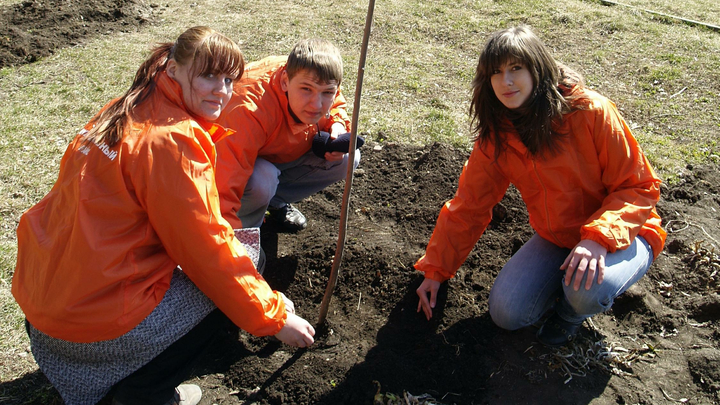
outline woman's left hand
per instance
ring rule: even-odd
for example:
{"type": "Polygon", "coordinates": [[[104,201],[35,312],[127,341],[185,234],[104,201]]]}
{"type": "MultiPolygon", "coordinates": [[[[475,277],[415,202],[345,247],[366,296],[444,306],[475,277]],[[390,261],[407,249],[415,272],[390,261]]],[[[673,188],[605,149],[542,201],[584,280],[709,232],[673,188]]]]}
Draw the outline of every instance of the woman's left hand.
{"type": "Polygon", "coordinates": [[[607,254],[607,249],[598,243],[591,240],[583,239],[574,247],[559,269],[566,271],[564,280],[566,287],[570,284],[575,274],[575,280],[572,287],[575,291],[579,290],[584,275],[587,270],[587,277],[585,285],[585,289],[590,290],[597,271],[597,283],[601,284],[604,278],[605,264],[605,258],[607,254]]]}

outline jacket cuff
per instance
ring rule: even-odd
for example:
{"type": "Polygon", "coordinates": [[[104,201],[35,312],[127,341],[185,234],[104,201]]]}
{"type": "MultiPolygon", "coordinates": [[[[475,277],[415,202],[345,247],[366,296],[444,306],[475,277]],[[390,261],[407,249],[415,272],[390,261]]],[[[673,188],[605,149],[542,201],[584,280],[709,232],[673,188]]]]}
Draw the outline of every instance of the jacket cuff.
{"type": "Polygon", "coordinates": [[[593,232],[586,230],[581,230],[581,239],[586,240],[590,240],[599,244],[607,249],[608,253],[612,253],[617,250],[617,246],[613,245],[609,245],[607,239],[600,234],[595,232],[593,232]]]}
{"type": "Polygon", "coordinates": [[[425,278],[440,282],[440,283],[444,282],[449,279],[449,278],[442,274],[442,272],[428,269],[429,270],[419,270],[418,268],[418,271],[423,272],[425,278]]]}

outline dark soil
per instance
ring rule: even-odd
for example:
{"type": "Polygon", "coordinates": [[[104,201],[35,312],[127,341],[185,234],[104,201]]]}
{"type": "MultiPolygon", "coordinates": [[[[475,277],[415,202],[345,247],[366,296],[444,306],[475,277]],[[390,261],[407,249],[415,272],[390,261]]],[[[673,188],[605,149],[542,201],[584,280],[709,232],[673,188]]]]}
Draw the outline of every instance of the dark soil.
{"type": "MultiPolygon", "coordinates": [[[[354,179],[344,256],[325,325],[319,325],[315,343],[310,349],[296,349],[230,329],[213,343],[196,367],[193,381],[204,389],[202,404],[372,404],[377,393],[385,405],[395,396],[412,395],[409,404],[583,404],[657,404],[661,403],[720,404],[720,284],[717,272],[720,261],[710,245],[720,226],[720,172],[718,167],[691,167],[678,185],[665,187],[658,208],[670,230],[667,245],[645,278],[618,299],[611,310],[585,323],[580,338],[566,349],[551,350],[536,343],[534,327],[510,333],[495,327],[487,312],[487,298],[495,276],[512,254],[533,235],[520,194],[512,188],[495,210],[494,220],[454,279],[443,285],[434,317],[429,322],[417,311],[416,289],[423,277],[411,267],[424,250],[442,203],[453,196],[466,153],[442,144],[415,146],[367,143],[362,149],[363,157],[354,179]]],[[[264,276],[274,288],[285,292],[295,302],[298,313],[315,325],[336,249],[343,184],[338,184],[297,204],[310,220],[308,228],[296,234],[280,233],[265,224],[261,239],[269,258],[264,276]]],[[[1,398],[9,404],[61,402],[40,371],[16,380],[0,384],[1,398]]]]}
{"type": "Polygon", "coordinates": [[[49,56],[59,49],[78,45],[89,38],[104,34],[135,31],[138,27],[151,21],[159,6],[145,3],[141,0],[94,0],[90,2],[83,0],[26,0],[16,4],[0,7],[0,67],[12,66],[35,62],[41,58],[49,56]]]}
{"type": "MultiPolygon", "coordinates": [[[[509,333],[494,326],[487,312],[487,298],[495,276],[507,260],[534,233],[527,223],[526,209],[517,191],[511,188],[496,209],[493,222],[455,278],[444,284],[435,317],[429,322],[416,311],[418,300],[415,291],[423,277],[411,267],[424,250],[442,203],[453,196],[466,153],[441,144],[419,147],[369,144],[363,148],[363,159],[354,181],[343,262],[325,326],[319,328],[315,346],[303,351],[244,334],[221,341],[208,357],[210,364],[220,359],[228,366],[212,376],[227,394],[212,393],[207,403],[312,404],[370,404],[376,393],[419,396],[426,393],[440,403],[475,404],[489,403],[650,404],[678,401],[707,404],[720,403],[720,354],[719,347],[720,285],[717,273],[720,262],[711,247],[711,235],[720,229],[720,174],[717,167],[691,167],[681,183],[664,189],[658,208],[669,227],[668,248],[662,253],[645,278],[617,300],[612,310],[586,323],[579,341],[563,351],[552,350],[536,344],[534,328],[509,333]],[[602,358],[602,351],[614,353],[615,359],[602,358]]],[[[315,324],[335,252],[343,187],[341,183],[298,204],[309,219],[309,228],[297,234],[285,234],[263,227],[263,244],[269,255],[266,277],[274,288],[287,292],[301,315],[315,324]]]]}

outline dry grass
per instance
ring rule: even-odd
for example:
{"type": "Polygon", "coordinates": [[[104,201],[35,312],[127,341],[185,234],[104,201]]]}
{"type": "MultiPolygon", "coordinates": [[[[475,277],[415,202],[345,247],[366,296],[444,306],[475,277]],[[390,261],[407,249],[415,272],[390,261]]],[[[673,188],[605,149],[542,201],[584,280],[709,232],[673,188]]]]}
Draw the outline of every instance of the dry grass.
{"type": "MultiPolygon", "coordinates": [[[[716,135],[720,129],[720,33],[622,7],[603,6],[599,1],[571,0],[549,1],[397,0],[378,2],[366,67],[359,128],[369,139],[414,143],[445,142],[469,148],[467,115],[470,82],[479,50],[489,32],[520,23],[532,25],[558,58],[584,73],[588,84],[616,101],[660,174],[669,181],[688,164],[720,160],[716,135]]],[[[214,0],[170,2],[160,21],[137,32],[94,39],[79,47],[61,50],[51,57],[31,65],[0,70],[0,295],[2,334],[0,341],[0,381],[10,381],[34,370],[22,324],[23,317],[9,292],[16,251],[15,229],[21,213],[47,193],[56,178],[60,156],[75,132],[106,102],[124,91],[152,43],[171,40],[189,25],[210,25],[239,41],[249,61],[271,54],[285,54],[300,37],[319,36],[334,41],[341,48],[346,64],[345,93],[352,103],[366,8],[366,2],[333,2],[320,6],[314,1],[225,2],[214,0]]],[[[674,1],[626,0],[628,4],[708,22],[720,22],[720,7],[716,0],[674,1]]],[[[0,0],[0,7],[17,1],[0,0]]]]}

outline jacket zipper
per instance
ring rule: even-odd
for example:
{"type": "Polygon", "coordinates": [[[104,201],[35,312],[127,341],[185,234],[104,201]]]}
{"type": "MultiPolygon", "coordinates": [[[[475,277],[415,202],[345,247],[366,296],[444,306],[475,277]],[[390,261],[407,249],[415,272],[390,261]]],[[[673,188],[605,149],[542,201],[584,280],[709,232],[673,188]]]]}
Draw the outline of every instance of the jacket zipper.
{"type": "Polygon", "coordinates": [[[534,159],[532,159],[533,168],[539,183],[542,187],[543,191],[543,199],[546,221],[547,229],[554,239],[559,246],[562,246],[562,244],[557,237],[553,231],[550,221],[550,217],[548,207],[547,196],[548,198],[548,192],[541,178],[537,169],[536,163],[534,159]]]}

